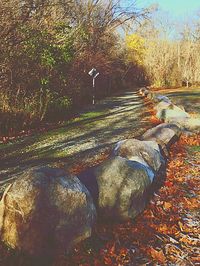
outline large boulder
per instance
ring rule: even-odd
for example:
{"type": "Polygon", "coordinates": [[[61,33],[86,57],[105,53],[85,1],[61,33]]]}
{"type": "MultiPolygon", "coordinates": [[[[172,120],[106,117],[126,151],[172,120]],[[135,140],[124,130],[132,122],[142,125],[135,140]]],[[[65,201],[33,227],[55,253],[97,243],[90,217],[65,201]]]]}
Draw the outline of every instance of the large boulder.
{"type": "Polygon", "coordinates": [[[62,252],[66,251],[78,242],[85,239],[91,235],[91,230],[96,218],[96,210],[89,192],[85,186],[80,181],[76,176],[69,176],[62,170],[54,168],[44,167],[46,168],[34,168],[26,172],[12,184],[8,188],[5,192],[0,203],[0,234],[1,240],[5,242],[10,247],[19,249],[32,255],[49,255],[55,252],[62,252]]]}
{"type": "Polygon", "coordinates": [[[85,171],[78,176],[78,177],[88,188],[94,196],[96,192],[98,195],[96,196],[99,214],[100,216],[108,219],[117,221],[121,220],[125,220],[133,218],[141,212],[145,207],[149,193],[154,174],[150,168],[138,162],[129,160],[118,156],[108,159],[98,166],[85,171]],[[90,180],[94,180],[92,186],[90,180]]]}
{"type": "Polygon", "coordinates": [[[164,165],[164,160],[160,152],[160,150],[158,144],[154,141],[142,141],[135,139],[127,139],[117,143],[115,148],[114,150],[114,154],[128,159],[130,160],[139,162],[146,166],[150,166],[155,172],[158,172],[160,168],[164,165]]]}
{"type": "Polygon", "coordinates": [[[148,91],[147,89],[143,91],[142,96],[145,97],[149,94],[149,89],[148,91]]]}
{"type": "Polygon", "coordinates": [[[171,102],[169,98],[167,96],[155,94],[154,99],[155,102],[162,102],[169,103],[170,105],[171,102]]]}
{"type": "Polygon", "coordinates": [[[162,112],[161,111],[166,109],[173,108],[173,104],[169,102],[162,101],[160,102],[159,103],[155,105],[154,109],[158,112],[162,112]]]}
{"type": "Polygon", "coordinates": [[[180,119],[185,118],[189,118],[190,116],[188,113],[181,108],[175,105],[166,102],[162,102],[154,108],[157,110],[156,117],[161,120],[165,120],[163,121],[168,122],[175,118],[179,118],[180,119]],[[166,107],[163,106],[165,105],[166,107]]]}
{"type": "Polygon", "coordinates": [[[190,117],[192,118],[183,118],[175,117],[177,118],[173,117],[175,118],[170,119],[170,122],[176,124],[183,130],[184,130],[196,133],[200,133],[200,118],[194,117],[195,118],[190,117]]]}
{"type": "Polygon", "coordinates": [[[143,96],[143,97],[148,95],[149,94],[149,90],[146,88],[144,87],[139,90],[139,94],[143,96]]]}
{"type": "Polygon", "coordinates": [[[166,146],[168,148],[180,137],[181,133],[181,129],[176,124],[168,123],[163,123],[159,125],[146,131],[142,136],[141,138],[142,140],[155,141],[160,145],[162,149],[165,149],[166,146]]]}
{"type": "Polygon", "coordinates": [[[143,87],[141,88],[140,88],[138,92],[140,92],[138,93],[142,95],[144,91],[148,90],[144,87],[143,87]]]}

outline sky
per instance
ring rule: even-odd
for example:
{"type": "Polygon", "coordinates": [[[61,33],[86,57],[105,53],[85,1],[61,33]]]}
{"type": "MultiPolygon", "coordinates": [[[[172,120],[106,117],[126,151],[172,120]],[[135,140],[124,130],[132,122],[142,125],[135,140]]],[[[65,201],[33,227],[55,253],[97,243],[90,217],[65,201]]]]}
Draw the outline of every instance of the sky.
{"type": "Polygon", "coordinates": [[[158,23],[158,25],[161,25],[165,27],[165,32],[169,32],[170,37],[173,38],[177,38],[178,35],[186,24],[191,26],[195,25],[194,22],[198,20],[197,19],[199,20],[200,14],[200,0],[121,0],[121,2],[125,6],[129,6],[134,3],[135,8],[144,8],[154,4],[158,4],[158,12],[154,12],[151,14],[153,14],[152,18],[154,19],[154,24],[158,23]]]}
{"type": "MultiPolygon", "coordinates": [[[[158,3],[162,10],[169,13],[176,18],[182,18],[186,16],[186,17],[193,14],[197,13],[199,11],[200,13],[200,0],[136,0],[136,1],[138,4],[138,6],[147,6],[154,3],[158,3]]],[[[128,2],[131,3],[131,1],[128,2]]]]}

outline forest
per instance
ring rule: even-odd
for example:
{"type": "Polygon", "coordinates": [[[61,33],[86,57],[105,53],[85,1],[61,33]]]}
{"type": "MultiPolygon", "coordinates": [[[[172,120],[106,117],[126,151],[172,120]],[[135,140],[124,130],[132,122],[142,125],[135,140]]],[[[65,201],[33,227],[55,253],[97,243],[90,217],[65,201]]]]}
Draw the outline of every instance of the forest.
{"type": "Polygon", "coordinates": [[[152,86],[157,87],[188,86],[200,84],[200,18],[197,14],[190,22],[185,21],[178,26],[166,16],[159,12],[159,7],[155,5],[145,8],[138,8],[135,0],[130,6],[124,6],[123,1],[115,0],[86,0],[82,1],[74,0],[2,0],[0,4],[0,136],[11,136],[22,131],[69,119],[75,113],[92,102],[91,78],[88,73],[92,67],[96,68],[100,74],[96,83],[96,95],[99,99],[130,87],[152,86]]]}

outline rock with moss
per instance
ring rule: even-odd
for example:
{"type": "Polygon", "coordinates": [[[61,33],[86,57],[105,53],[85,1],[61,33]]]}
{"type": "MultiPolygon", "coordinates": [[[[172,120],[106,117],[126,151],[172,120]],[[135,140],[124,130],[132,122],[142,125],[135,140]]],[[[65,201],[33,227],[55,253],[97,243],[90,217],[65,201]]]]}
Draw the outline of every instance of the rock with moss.
{"type": "Polygon", "coordinates": [[[17,249],[32,255],[49,255],[55,252],[64,252],[68,250],[75,244],[89,237],[96,217],[96,210],[89,192],[85,186],[80,181],[77,177],[68,175],[62,170],[54,168],[45,167],[43,168],[34,168],[27,171],[6,189],[0,203],[0,237],[3,242],[12,248],[17,249]]]}
{"type": "Polygon", "coordinates": [[[155,108],[157,111],[156,116],[157,118],[166,122],[169,122],[175,118],[175,119],[177,118],[181,119],[185,118],[189,118],[191,116],[188,113],[181,108],[175,105],[165,102],[161,102],[160,104],[155,107],[155,108]]]}
{"type": "Polygon", "coordinates": [[[136,161],[132,161],[119,156],[115,156],[105,161],[98,166],[87,170],[82,173],[78,176],[81,181],[86,185],[95,199],[97,206],[98,206],[99,216],[111,220],[118,221],[123,220],[127,220],[131,218],[135,218],[139,213],[143,211],[146,205],[147,200],[150,194],[151,185],[154,175],[150,167],[144,165],[136,161]]]}
{"type": "Polygon", "coordinates": [[[159,146],[158,146],[157,142],[153,141],[142,141],[135,139],[126,139],[128,140],[124,140],[117,143],[115,148],[114,150],[114,154],[128,159],[130,160],[139,162],[146,166],[150,166],[153,170],[154,172],[158,172],[161,167],[164,166],[164,160],[160,152],[159,146]]]}

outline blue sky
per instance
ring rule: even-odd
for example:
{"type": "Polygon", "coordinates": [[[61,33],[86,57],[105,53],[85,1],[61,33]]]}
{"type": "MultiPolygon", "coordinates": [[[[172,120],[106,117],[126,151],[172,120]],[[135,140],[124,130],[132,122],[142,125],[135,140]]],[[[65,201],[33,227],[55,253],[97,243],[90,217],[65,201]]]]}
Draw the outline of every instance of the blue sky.
{"type": "Polygon", "coordinates": [[[148,7],[149,6],[153,4],[158,4],[159,6],[159,10],[160,12],[153,13],[153,15],[154,23],[158,23],[159,26],[161,22],[163,27],[166,25],[166,30],[170,30],[169,31],[171,38],[175,38],[177,37],[177,33],[182,31],[181,30],[183,29],[184,25],[194,25],[194,22],[197,18],[197,14],[199,14],[198,18],[199,20],[200,12],[200,0],[122,0],[121,3],[125,6],[129,6],[134,3],[135,3],[135,7],[140,8],[148,7]]]}
{"type": "MultiPolygon", "coordinates": [[[[161,7],[163,11],[168,12],[173,16],[182,18],[182,17],[197,13],[198,10],[200,13],[200,0],[156,0],[135,0],[139,7],[140,6],[144,7],[154,3],[158,3],[160,7],[161,7]]],[[[131,3],[133,1],[127,1],[127,2],[131,3]]]]}

